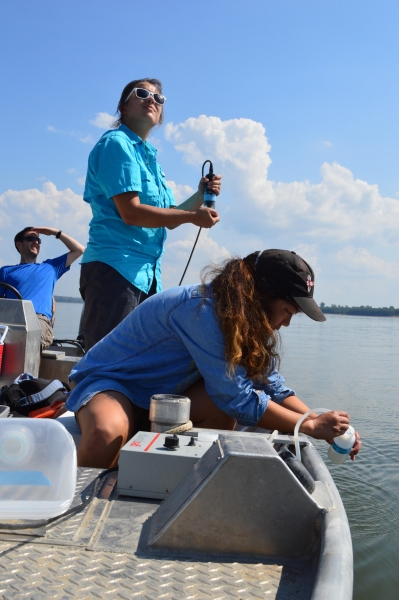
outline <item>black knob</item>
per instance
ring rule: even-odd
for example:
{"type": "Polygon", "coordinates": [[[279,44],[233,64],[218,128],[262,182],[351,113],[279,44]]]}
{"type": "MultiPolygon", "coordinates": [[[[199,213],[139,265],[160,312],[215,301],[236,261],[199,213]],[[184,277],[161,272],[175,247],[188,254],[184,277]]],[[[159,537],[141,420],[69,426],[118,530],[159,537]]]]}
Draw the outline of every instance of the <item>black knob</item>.
{"type": "Polygon", "coordinates": [[[190,443],[189,441],[188,446],[196,446],[195,436],[194,438],[194,436],[191,436],[190,443]]]}
{"type": "Polygon", "coordinates": [[[180,447],[179,446],[179,440],[178,436],[176,434],[172,435],[169,435],[165,437],[164,443],[164,447],[168,449],[169,450],[175,450],[180,447]]]}

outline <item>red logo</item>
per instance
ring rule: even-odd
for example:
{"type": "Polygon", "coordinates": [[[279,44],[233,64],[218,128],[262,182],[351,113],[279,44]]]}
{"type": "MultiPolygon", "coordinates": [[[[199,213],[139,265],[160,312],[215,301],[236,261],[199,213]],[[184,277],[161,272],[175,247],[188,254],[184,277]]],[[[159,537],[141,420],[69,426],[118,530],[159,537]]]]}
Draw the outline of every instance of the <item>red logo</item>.
{"type": "Polygon", "coordinates": [[[307,277],[307,290],[309,294],[311,290],[311,289],[314,285],[314,283],[311,279],[311,277],[309,274],[307,277]]]}
{"type": "Polygon", "coordinates": [[[130,446],[139,447],[141,446],[141,442],[136,440],[137,441],[133,441],[130,445],[130,446]]]}

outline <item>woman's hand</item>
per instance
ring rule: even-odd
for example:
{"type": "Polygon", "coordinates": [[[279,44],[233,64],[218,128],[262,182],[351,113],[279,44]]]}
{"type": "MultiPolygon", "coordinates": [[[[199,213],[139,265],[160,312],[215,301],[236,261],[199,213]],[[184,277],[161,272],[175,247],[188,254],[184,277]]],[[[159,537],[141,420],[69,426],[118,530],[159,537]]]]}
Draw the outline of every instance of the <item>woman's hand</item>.
{"type": "Polygon", "coordinates": [[[361,448],[362,444],[360,437],[360,436],[357,431],[355,431],[356,441],[355,439],[355,444],[354,444],[350,453],[351,460],[354,461],[356,456],[359,452],[361,448]]]}
{"type": "Polygon", "coordinates": [[[209,181],[206,177],[202,177],[200,181],[198,186],[198,190],[202,196],[204,192],[204,188],[205,184],[208,184],[208,191],[215,194],[217,197],[220,193],[221,187],[221,182],[222,176],[217,174],[216,173],[211,181],[209,181]]]}
{"type": "MultiPolygon", "coordinates": [[[[349,455],[350,455],[352,461],[354,461],[356,456],[360,451],[362,444],[359,433],[355,430],[355,442],[349,455]]],[[[333,437],[332,439],[327,440],[326,439],[327,443],[332,444],[334,441],[333,437]]]]}
{"type": "Polygon", "coordinates": [[[343,434],[348,428],[350,419],[348,413],[341,411],[332,411],[323,414],[315,418],[310,418],[305,420],[300,427],[300,431],[316,439],[330,440],[343,434]]]}
{"type": "Polygon", "coordinates": [[[214,226],[220,219],[216,210],[210,208],[204,207],[200,207],[194,214],[192,221],[193,224],[199,227],[206,228],[208,229],[214,226]]]}

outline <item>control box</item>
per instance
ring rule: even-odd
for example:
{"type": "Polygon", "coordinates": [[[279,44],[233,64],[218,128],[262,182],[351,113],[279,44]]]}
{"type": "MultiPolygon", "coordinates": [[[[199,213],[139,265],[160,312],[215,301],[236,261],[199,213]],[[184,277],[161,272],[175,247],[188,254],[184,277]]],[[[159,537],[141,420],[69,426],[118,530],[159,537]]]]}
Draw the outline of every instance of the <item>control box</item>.
{"type": "Polygon", "coordinates": [[[171,436],[171,434],[150,432],[138,432],[121,450],[119,460],[119,469],[117,490],[120,495],[124,495],[148,498],[163,499],[167,498],[170,493],[193,467],[196,462],[203,456],[218,438],[218,434],[204,432],[194,436],[186,435],[171,436]]]}

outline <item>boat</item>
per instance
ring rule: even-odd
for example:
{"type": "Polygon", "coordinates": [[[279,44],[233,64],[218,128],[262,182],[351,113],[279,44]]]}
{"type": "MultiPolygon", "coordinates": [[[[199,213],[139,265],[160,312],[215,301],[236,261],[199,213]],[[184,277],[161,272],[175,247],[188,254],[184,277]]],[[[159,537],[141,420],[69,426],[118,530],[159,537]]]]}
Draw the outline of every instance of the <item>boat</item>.
{"type": "MultiPolygon", "coordinates": [[[[248,427],[232,431],[191,429],[178,434],[164,432],[140,432],[122,449],[119,470],[102,471],[98,469],[78,468],[74,507],[92,498],[72,514],[65,514],[49,524],[34,528],[28,520],[17,530],[0,523],[0,593],[6,597],[21,597],[132,598],[259,598],[329,600],[334,597],[344,600],[352,598],[353,574],[352,544],[347,517],[337,488],[324,462],[310,440],[304,434],[299,435],[301,462],[300,469],[293,468],[294,436],[248,427]]],[[[28,356],[36,325],[28,301],[0,300],[1,321],[7,316],[11,343],[19,335],[15,348],[5,349],[4,374],[11,373],[10,356],[28,356]],[[6,310],[2,302],[20,303],[6,310]],[[25,326],[20,324],[24,314],[25,326]]],[[[58,419],[78,443],[80,434],[73,416],[67,413],[58,419]]],[[[46,358],[56,367],[62,359],[46,358]]]]}

